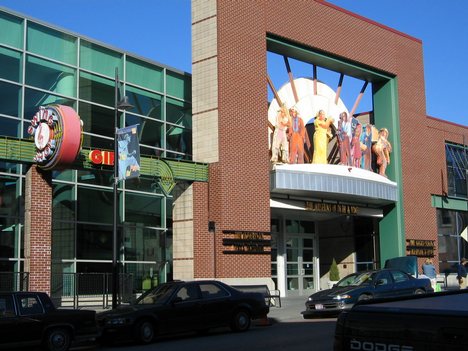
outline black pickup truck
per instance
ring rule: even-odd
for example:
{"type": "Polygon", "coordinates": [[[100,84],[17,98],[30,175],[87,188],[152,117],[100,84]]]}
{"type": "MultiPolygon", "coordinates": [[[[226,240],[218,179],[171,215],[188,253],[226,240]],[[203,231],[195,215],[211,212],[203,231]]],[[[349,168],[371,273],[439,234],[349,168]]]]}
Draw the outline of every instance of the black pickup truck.
{"type": "Polygon", "coordinates": [[[358,302],[350,311],[341,313],[337,321],[334,344],[334,351],[362,350],[371,351],[462,351],[468,350],[468,290],[457,290],[444,292],[413,296],[406,298],[380,299],[358,302]]]}
{"type": "Polygon", "coordinates": [[[47,294],[42,292],[12,292],[8,293],[0,293],[0,349],[8,350],[18,347],[26,347],[40,345],[47,351],[67,351],[73,343],[94,341],[99,334],[95,311],[87,310],[77,310],[57,309],[47,294]]]}

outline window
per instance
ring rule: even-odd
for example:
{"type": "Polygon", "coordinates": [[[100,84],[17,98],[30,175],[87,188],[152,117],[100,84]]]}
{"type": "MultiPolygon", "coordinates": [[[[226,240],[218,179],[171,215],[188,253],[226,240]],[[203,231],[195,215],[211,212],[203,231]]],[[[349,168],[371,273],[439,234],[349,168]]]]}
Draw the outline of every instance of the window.
{"type": "Polygon", "coordinates": [[[439,269],[440,273],[446,274],[455,272],[460,258],[468,256],[468,239],[466,235],[468,228],[468,212],[442,209],[437,209],[438,239],[439,269]]]}
{"type": "Polygon", "coordinates": [[[76,45],[76,38],[65,33],[60,32],[33,22],[30,22],[27,30],[27,50],[30,52],[59,61],[73,65],[76,65],[76,58],[77,54],[76,45]]]}
{"type": "Polygon", "coordinates": [[[446,144],[447,179],[448,187],[448,196],[467,198],[467,186],[468,158],[467,153],[468,151],[466,146],[451,144],[446,144]]]}
{"type": "Polygon", "coordinates": [[[396,271],[391,271],[392,276],[395,282],[396,283],[403,282],[409,280],[408,276],[403,273],[404,272],[396,271]]]}
{"type": "Polygon", "coordinates": [[[21,315],[29,315],[40,314],[44,313],[44,311],[41,304],[39,300],[36,296],[19,296],[18,301],[19,299],[19,311],[21,315]]]}
{"type": "Polygon", "coordinates": [[[15,51],[0,47],[0,78],[1,78],[17,82],[20,82],[21,74],[21,54],[15,51]]]}
{"type": "Polygon", "coordinates": [[[26,61],[26,84],[63,95],[74,97],[76,97],[76,74],[75,69],[49,61],[44,60],[33,56],[28,55],[26,61]]]}
{"type": "Polygon", "coordinates": [[[203,298],[212,298],[225,297],[229,295],[228,292],[223,289],[219,286],[215,284],[211,283],[200,283],[200,288],[203,298]]]}
{"type": "Polygon", "coordinates": [[[23,48],[23,20],[14,16],[4,13],[0,13],[0,28],[3,28],[0,32],[0,43],[1,43],[17,48],[23,48]]]}
{"type": "Polygon", "coordinates": [[[15,313],[12,296],[7,295],[5,296],[0,296],[0,320],[4,318],[15,317],[15,313]]]}
{"type": "Polygon", "coordinates": [[[182,301],[190,301],[195,300],[200,298],[199,294],[199,290],[197,286],[194,284],[190,284],[185,286],[184,286],[177,292],[176,297],[182,299],[182,301]]]}
{"type": "MultiPolygon", "coordinates": [[[[3,114],[15,117],[20,117],[21,86],[2,82],[0,82],[0,114],[3,114]]],[[[1,135],[4,135],[17,137],[20,135],[19,128],[15,125],[19,124],[18,121],[2,119],[2,130],[1,135]],[[3,123],[9,123],[12,125],[16,126],[12,128],[7,125],[5,129],[3,123]]]]}
{"type": "Polygon", "coordinates": [[[122,66],[122,54],[83,40],[82,39],[80,50],[80,67],[92,71],[111,77],[115,77],[115,69],[117,66],[120,77],[123,73],[122,66]]]}
{"type": "Polygon", "coordinates": [[[163,69],[130,57],[127,57],[126,76],[126,81],[133,84],[140,86],[147,87],[150,89],[158,91],[163,91],[163,69]]]}

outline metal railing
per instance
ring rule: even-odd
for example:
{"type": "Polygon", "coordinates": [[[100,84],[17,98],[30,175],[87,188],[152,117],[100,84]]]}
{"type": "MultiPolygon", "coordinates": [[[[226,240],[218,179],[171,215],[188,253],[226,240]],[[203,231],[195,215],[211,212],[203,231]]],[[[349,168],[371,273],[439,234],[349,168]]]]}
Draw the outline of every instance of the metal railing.
{"type": "MultiPolygon", "coordinates": [[[[72,307],[76,309],[84,307],[100,307],[104,309],[112,306],[112,273],[63,273],[61,274],[52,274],[51,281],[51,297],[57,307],[72,307]]],[[[133,296],[133,274],[119,274],[119,303],[132,301],[133,296]]]]}
{"type": "Polygon", "coordinates": [[[28,291],[29,287],[29,272],[0,272],[0,292],[24,291],[28,291]]]}

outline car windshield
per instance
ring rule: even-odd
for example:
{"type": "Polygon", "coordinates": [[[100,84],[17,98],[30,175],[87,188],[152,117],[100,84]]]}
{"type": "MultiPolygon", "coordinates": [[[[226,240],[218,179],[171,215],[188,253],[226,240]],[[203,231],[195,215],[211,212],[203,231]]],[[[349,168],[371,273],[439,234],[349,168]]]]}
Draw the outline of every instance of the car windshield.
{"type": "Polygon", "coordinates": [[[137,299],[136,304],[154,304],[163,303],[167,301],[171,297],[173,293],[176,289],[176,285],[171,285],[173,284],[168,285],[164,284],[159,286],[152,290],[150,290],[141,296],[137,299]]]}
{"type": "Polygon", "coordinates": [[[352,274],[344,278],[337,283],[336,286],[340,287],[353,286],[366,285],[371,283],[374,279],[375,273],[371,272],[365,272],[363,273],[358,273],[352,274]]]}

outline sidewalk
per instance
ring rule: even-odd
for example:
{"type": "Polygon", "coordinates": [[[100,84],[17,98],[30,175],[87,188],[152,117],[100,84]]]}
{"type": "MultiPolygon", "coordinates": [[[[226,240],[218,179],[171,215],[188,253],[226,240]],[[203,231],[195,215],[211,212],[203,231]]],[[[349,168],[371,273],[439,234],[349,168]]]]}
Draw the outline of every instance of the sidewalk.
{"type": "Polygon", "coordinates": [[[285,297],[281,298],[281,307],[270,307],[270,312],[267,317],[273,321],[271,322],[284,322],[290,320],[303,319],[301,312],[305,310],[305,303],[308,296],[300,296],[296,297],[285,297]]]}

